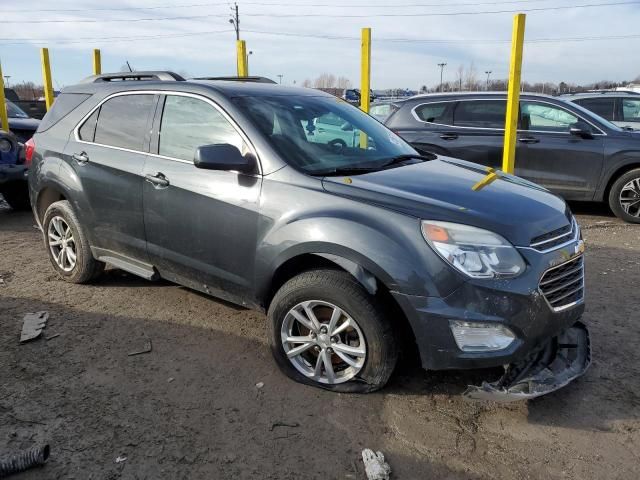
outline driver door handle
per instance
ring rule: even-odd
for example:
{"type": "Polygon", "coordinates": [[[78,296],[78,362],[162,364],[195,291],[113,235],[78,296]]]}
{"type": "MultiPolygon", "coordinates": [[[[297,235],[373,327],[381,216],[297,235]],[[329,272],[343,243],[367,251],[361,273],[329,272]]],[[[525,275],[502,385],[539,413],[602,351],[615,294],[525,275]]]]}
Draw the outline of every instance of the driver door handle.
{"type": "Polygon", "coordinates": [[[78,164],[82,165],[86,164],[89,160],[89,156],[84,151],[80,153],[74,153],[73,152],[72,157],[78,164]]]}
{"type": "Polygon", "coordinates": [[[458,134],[454,133],[442,133],[441,135],[440,133],[440,138],[444,140],[454,140],[458,138],[458,134]]]}
{"type": "Polygon", "coordinates": [[[165,188],[171,185],[169,181],[163,173],[159,172],[154,175],[149,174],[145,175],[145,180],[150,183],[156,188],[165,188]]]}
{"type": "Polygon", "coordinates": [[[538,138],[530,136],[520,136],[522,137],[518,137],[518,141],[522,143],[529,144],[539,143],[540,141],[538,138]]]}

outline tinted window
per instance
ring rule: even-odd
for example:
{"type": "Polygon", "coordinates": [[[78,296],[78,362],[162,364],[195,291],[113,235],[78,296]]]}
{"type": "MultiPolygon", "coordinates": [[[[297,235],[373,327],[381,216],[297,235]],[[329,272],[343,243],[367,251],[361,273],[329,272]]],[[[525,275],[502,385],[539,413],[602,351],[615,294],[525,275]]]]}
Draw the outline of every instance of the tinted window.
{"type": "Polygon", "coordinates": [[[640,99],[630,99],[622,98],[622,105],[623,117],[624,121],[640,122],[640,99]]]}
{"type": "Polygon", "coordinates": [[[230,144],[236,146],[241,152],[246,153],[247,147],[239,134],[220,112],[207,102],[190,97],[176,96],[167,96],[162,117],[160,133],[159,154],[174,158],[193,161],[196,149],[200,146],[214,144],[230,144]]]}
{"type": "Polygon", "coordinates": [[[89,94],[61,93],[55,100],[51,108],[43,118],[39,125],[38,132],[45,131],[54,125],[63,118],[70,113],[88,98],[92,95],[89,94]]]}
{"type": "Polygon", "coordinates": [[[444,103],[430,103],[417,106],[414,111],[420,120],[431,123],[446,124],[452,124],[452,118],[450,114],[455,103],[450,102],[446,102],[444,103]]]}
{"type": "Polygon", "coordinates": [[[135,150],[143,149],[148,120],[153,104],[154,96],[150,94],[137,94],[135,95],[124,95],[115,97],[107,101],[101,106],[95,133],[95,143],[135,150]]]}
{"type": "Polygon", "coordinates": [[[615,104],[615,98],[588,98],[586,99],[580,99],[575,102],[587,109],[600,116],[608,120],[613,120],[614,116],[615,104]]]}
{"type": "Polygon", "coordinates": [[[6,101],[7,113],[8,117],[11,118],[29,118],[27,114],[21,109],[16,105],[9,101],[6,101]]]}
{"type": "Polygon", "coordinates": [[[79,130],[78,133],[80,139],[86,141],[93,142],[94,138],[97,120],[100,110],[101,109],[96,109],[91,115],[83,124],[79,130]]]}
{"type": "Polygon", "coordinates": [[[578,118],[569,112],[553,105],[549,104],[521,102],[521,121],[522,129],[529,130],[556,132],[568,132],[571,125],[578,122],[578,118]]]}
{"type": "Polygon", "coordinates": [[[457,126],[481,128],[485,128],[504,129],[505,125],[506,109],[506,100],[476,100],[472,101],[460,101],[454,111],[454,120],[453,124],[457,126]]]}

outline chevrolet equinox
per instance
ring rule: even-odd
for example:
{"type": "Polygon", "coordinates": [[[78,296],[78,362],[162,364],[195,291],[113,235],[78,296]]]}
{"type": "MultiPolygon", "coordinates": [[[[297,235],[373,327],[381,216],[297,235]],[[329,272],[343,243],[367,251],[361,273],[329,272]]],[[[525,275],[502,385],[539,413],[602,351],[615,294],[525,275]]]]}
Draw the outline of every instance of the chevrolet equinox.
{"type": "Polygon", "coordinates": [[[169,71],[93,76],[63,91],[26,148],[31,203],[53,268],[66,281],[86,284],[100,275],[106,263],[150,280],[162,278],[213,296],[267,313],[270,346],[276,361],[285,374],[298,381],[340,392],[369,392],[386,385],[401,354],[416,350],[423,368],[433,370],[506,366],[501,379],[468,388],[467,397],[503,400],[530,398],[555,390],[582,374],[590,363],[589,333],[580,320],[584,307],[584,250],[579,227],[563,199],[534,184],[505,173],[475,189],[488,172],[476,164],[437,155],[422,155],[382,124],[344,101],[316,90],[236,80],[185,80],[169,71]],[[336,126],[350,141],[336,141],[320,131],[320,125],[336,126]]]}

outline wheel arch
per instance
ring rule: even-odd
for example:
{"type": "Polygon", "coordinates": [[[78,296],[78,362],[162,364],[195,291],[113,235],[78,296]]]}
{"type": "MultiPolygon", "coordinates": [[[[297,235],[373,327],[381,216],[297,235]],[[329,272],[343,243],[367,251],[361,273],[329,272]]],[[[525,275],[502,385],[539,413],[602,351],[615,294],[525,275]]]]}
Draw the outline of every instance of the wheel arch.
{"type": "Polygon", "coordinates": [[[37,220],[41,223],[47,209],[52,203],[63,200],[67,200],[68,197],[64,189],[57,185],[53,184],[48,184],[38,191],[36,199],[36,208],[37,220]]]}
{"type": "Polygon", "coordinates": [[[619,167],[610,175],[603,192],[602,200],[608,203],[608,198],[612,187],[616,180],[620,178],[623,175],[634,169],[640,169],[640,160],[635,160],[631,162],[623,165],[619,167]]]}

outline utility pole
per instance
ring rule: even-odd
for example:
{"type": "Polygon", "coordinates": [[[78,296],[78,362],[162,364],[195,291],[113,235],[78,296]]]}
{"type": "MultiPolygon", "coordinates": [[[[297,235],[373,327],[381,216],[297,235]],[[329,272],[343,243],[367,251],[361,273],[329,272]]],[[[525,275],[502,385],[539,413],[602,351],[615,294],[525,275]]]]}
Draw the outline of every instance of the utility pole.
{"type": "Polygon", "coordinates": [[[493,71],[485,71],[486,76],[487,74],[486,86],[486,90],[489,91],[489,79],[492,72],[493,71]]]}
{"type": "Polygon", "coordinates": [[[440,85],[439,89],[441,93],[442,92],[443,84],[443,70],[447,63],[438,63],[438,67],[439,66],[441,71],[440,80],[440,85]]]}
{"type": "Polygon", "coordinates": [[[279,79],[279,84],[283,84],[282,83],[283,74],[278,74],[277,76],[279,79]]]}
{"type": "Polygon", "coordinates": [[[9,79],[12,77],[9,75],[4,75],[4,77],[6,81],[6,86],[8,89],[10,85],[9,84],[9,79]]]}
{"type": "Polygon", "coordinates": [[[237,3],[236,2],[232,8],[233,15],[232,13],[232,18],[229,19],[229,23],[231,23],[234,27],[236,34],[236,40],[240,40],[239,17],[239,11],[237,3]]]}

